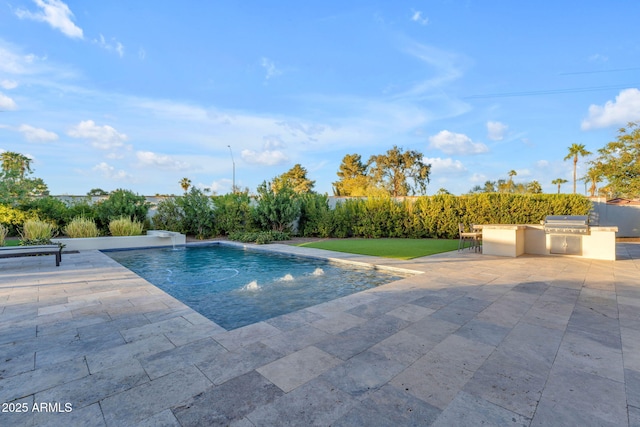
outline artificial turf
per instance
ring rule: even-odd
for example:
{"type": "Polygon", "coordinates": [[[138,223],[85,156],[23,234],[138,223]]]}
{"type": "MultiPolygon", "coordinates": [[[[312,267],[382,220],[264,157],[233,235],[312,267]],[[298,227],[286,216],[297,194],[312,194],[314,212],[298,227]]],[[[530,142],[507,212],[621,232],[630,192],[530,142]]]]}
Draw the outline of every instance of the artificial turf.
{"type": "Polygon", "coordinates": [[[458,240],[442,239],[402,239],[398,238],[378,239],[335,239],[304,243],[296,246],[301,246],[357,254],[376,256],[399,259],[410,259],[449,251],[456,250],[458,246],[458,240]]]}

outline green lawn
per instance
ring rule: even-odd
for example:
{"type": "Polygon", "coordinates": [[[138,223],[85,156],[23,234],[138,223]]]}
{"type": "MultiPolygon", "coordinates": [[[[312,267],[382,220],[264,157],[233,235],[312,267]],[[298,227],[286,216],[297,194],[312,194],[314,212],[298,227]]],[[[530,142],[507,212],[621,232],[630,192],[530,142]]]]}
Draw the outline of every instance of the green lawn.
{"type": "Polygon", "coordinates": [[[310,247],[341,252],[401,259],[410,259],[449,251],[456,250],[458,246],[458,240],[440,239],[391,239],[337,239],[299,244],[298,246],[310,247]]]}
{"type": "Polygon", "coordinates": [[[5,246],[19,246],[20,244],[20,240],[16,239],[6,239],[4,243],[5,243],[5,246]]]}

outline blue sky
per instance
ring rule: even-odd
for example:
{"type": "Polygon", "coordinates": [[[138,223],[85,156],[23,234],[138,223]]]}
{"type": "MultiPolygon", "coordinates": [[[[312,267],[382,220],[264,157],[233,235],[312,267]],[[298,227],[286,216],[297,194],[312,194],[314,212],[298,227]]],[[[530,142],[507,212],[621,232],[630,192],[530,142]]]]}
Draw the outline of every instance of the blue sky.
{"type": "MultiPolygon", "coordinates": [[[[251,189],[300,163],[316,183],[316,191],[331,193],[339,165],[346,154],[360,153],[364,161],[395,146],[420,151],[432,166],[428,195],[444,188],[458,195],[485,181],[507,178],[509,170],[517,170],[516,181],[538,180],[546,192],[556,192],[555,177],[570,180],[563,189],[570,192],[572,163],[563,160],[571,143],[581,143],[594,152],[616,137],[618,127],[640,119],[640,33],[637,28],[640,5],[636,0],[594,1],[359,1],[195,1],[169,2],[17,0],[0,5],[0,150],[15,151],[31,156],[34,175],[46,181],[52,194],[83,194],[96,187],[110,191],[121,187],[145,195],[181,193],[179,182],[183,176],[220,194],[231,191],[233,153],[237,185],[251,189]]],[[[584,174],[587,165],[580,161],[578,174],[584,174]]]]}

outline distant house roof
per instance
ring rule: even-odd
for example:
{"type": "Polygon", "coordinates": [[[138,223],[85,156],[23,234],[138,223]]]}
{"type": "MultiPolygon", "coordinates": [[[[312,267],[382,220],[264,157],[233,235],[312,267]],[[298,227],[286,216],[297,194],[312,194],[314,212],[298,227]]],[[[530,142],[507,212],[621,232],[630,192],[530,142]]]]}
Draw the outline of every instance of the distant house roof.
{"type": "Polygon", "coordinates": [[[607,204],[623,205],[640,205],[640,200],[636,200],[621,198],[615,198],[613,199],[609,200],[608,199],[607,204]]]}

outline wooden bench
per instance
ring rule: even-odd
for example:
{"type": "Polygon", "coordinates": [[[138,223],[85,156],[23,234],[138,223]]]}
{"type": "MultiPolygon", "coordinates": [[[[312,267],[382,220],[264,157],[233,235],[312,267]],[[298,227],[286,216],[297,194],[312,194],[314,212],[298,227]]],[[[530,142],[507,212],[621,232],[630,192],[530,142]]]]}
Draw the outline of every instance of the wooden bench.
{"type": "Polygon", "coordinates": [[[55,255],[56,266],[59,266],[61,261],[62,247],[58,245],[35,245],[31,246],[20,246],[0,247],[0,258],[19,257],[41,255],[55,255]]]}

